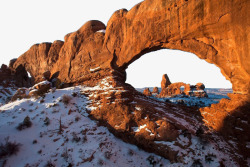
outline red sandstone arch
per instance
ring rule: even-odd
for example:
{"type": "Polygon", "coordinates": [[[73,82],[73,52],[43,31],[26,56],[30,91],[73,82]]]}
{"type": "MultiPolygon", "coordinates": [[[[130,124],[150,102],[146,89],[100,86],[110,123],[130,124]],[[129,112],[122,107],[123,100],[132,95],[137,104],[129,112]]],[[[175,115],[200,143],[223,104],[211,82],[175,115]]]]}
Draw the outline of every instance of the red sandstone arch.
{"type": "Polygon", "coordinates": [[[119,47],[115,49],[117,58],[116,65],[122,69],[126,68],[132,62],[144,54],[153,50],[157,50],[162,48],[177,49],[194,53],[200,58],[216,65],[220,68],[224,76],[232,82],[234,92],[245,93],[249,92],[249,76],[250,72],[248,39],[243,37],[247,32],[247,22],[243,16],[247,16],[247,9],[243,9],[250,3],[246,1],[191,1],[159,1],[145,1],[139,4],[129,11],[121,10],[115,13],[111,18],[107,26],[107,30],[108,34],[111,38],[118,35],[114,30],[119,29],[124,38],[118,39],[114,42],[106,43],[110,51],[118,45],[119,47]]]}
{"type": "Polygon", "coordinates": [[[31,47],[28,51],[18,58],[12,68],[16,68],[22,65],[30,72],[37,83],[42,77],[42,73],[48,70],[52,73],[59,73],[59,79],[64,82],[73,84],[82,83],[93,83],[104,76],[117,74],[123,77],[123,83],[125,80],[125,69],[134,61],[146,53],[164,48],[177,49],[194,53],[200,58],[216,65],[220,68],[223,75],[232,83],[234,92],[245,96],[249,102],[250,82],[250,75],[249,32],[249,18],[248,9],[250,1],[246,0],[199,0],[201,1],[191,0],[170,1],[164,0],[146,0],[134,6],[130,11],[122,9],[115,12],[108,22],[107,27],[99,21],[90,21],[86,23],[78,30],[65,36],[65,42],[59,41],[52,43],[47,43],[37,44],[31,47]],[[99,68],[98,73],[93,73],[92,69],[99,68]],[[106,34],[102,32],[98,30],[106,30],[106,34]]]}
{"type": "Polygon", "coordinates": [[[232,82],[234,93],[249,94],[250,84],[249,38],[247,38],[249,30],[249,26],[248,11],[249,1],[245,0],[224,0],[220,1],[214,0],[203,0],[199,1],[191,0],[172,1],[162,0],[145,0],[128,11],[124,9],[116,11],[110,19],[106,28],[104,24],[98,21],[91,21],[87,23],[77,31],[65,36],[65,42],[60,41],[56,41],[52,44],[46,43],[35,45],[28,51],[18,59],[14,65],[16,68],[19,64],[23,64],[37,80],[43,71],[50,70],[53,72],[60,71],[60,78],[65,82],[71,83],[85,81],[81,77],[90,73],[89,69],[99,66],[103,69],[116,69],[124,73],[127,66],[144,54],[162,48],[177,49],[194,53],[200,58],[205,60],[218,66],[225,77],[232,82]],[[97,31],[102,29],[106,29],[106,34],[97,31]]]}

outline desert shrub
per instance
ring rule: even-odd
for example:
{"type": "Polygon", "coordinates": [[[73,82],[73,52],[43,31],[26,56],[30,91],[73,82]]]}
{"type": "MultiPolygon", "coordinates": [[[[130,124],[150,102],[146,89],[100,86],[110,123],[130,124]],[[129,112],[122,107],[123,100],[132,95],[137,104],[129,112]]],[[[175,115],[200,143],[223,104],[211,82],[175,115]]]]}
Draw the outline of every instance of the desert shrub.
{"type": "Polygon", "coordinates": [[[150,163],[149,164],[153,166],[154,167],[157,163],[157,161],[156,161],[154,156],[150,155],[146,160],[150,163]]]}
{"type": "Polygon", "coordinates": [[[44,103],[45,101],[43,97],[40,101],[40,103],[44,103]]]}
{"type": "Polygon", "coordinates": [[[193,167],[203,167],[202,162],[201,164],[200,159],[195,159],[192,165],[190,166],[193,167]]]}
{"type": "Polygon", "coordinates": [[[110,159],[112,155],[113,154],[109,151],[106,151],[104,154],[104,155],[106,159],[110,159]]]}
{"type": "Polygon", "coordinates": [[[44,121],[44,123],[47,127],[50,123],[50,120],[47,116],[44,121]]]}
{"type": "Polygon", "coordinates": [[[199,127],[196,132],[196,136],[201,137],[204,133],[204,129],[203,131],[202,127],[199,127]]]}
{"type": "Polygon", "coordinates": [[[51,160],[47,162],[45,166],[46,167],[56,167],[56,165],[51,162],[51,160]]]}
{"type": "Polygon", "coordinates": [[[81,118],[78,116],[75,117],[75,122],[78,122],[81,118]]]}
{"type": "Polygon", "coordinates": [[[77,136],[78,135],[74,132],[73,131],[72,136],[73,136],[72,141],[77,143],[78,142],[82,139],[81,138],[77,136]]]}
{"type": "Polygon", "coordinates": [[[210,154],[205,155],[205,160],[207,163],[211,163],[212,162],[215,157],[216,159],[216,155],[212,154],[208,153],[210,154]]]}
{"type": "Polygon", "coordinates": [[[66,147],[61,155],[62,158],[68,163],[67,167],[72,167],[73,166],[72,161],[72,155],[69,154],[67,147],[66,147]]]}
{"type": "Polygon", "coordinates": [[[75,97],[79,94],[77,92],[73,92],[72,95],[74,97],[75,97]]]}
{"type": "Polygon", "coordinates": [[[69,163],[67,167],[73,167],[72,163],[69,163]]]}
{"type": "Polygon", "coordinates": [[[52,112],[53,114],[58,112],[60,111],[54,108],[52,112]]]}
{"type": "Polygon", "coordinates": [[[98,165],[101,166],[105,165],[104,164],[104,161],[101,159],[98,160],[98,165]]]}
{"type": "Polygon", "coordinates": [[[68,149],[66,147],[61,155],[61,157],[63,157],[66,162],[68,162],[69,156],[68,149]]]}
{"type": "Polygon", "coordinates": [[[5,142],[0,144],[0,159],[7,156],[10,156],[17,153],[18,152],[21,145],[20,143],[12,142],[9,141],[9,137],[6,137],[5,140],[5,142]]]}
{"type": "Polygon", "coordinates": [[[33,144],[37,144],[37,140],[33,140],[32,144],[33,142],[33,144]]]}
{"type": "Polygon", "coordinates": [[[23,122],[18,125],[17,128],[18,130],[22,130],[28,128],[32,126],[32,122],[30,121],[30,117],[28,116],[26,116],[23,121],[23,122]]]}
{"type": "Polygon", "coordinates": [[[128,155],[133,156],[134,155],[134,151],[131,149],[128,150],[128,155]]]}
{"type": "Polygon", "coordinates": [[[62,101],[65,105],[70,104],[68,103],[72,100],[72,96],[65,94],[62,96],[62,101]]]}
{"type": "Polygon", "coordinates": [[[83,143],[87,142],[87,136],[85,134],[83,138],[83,143]]]}

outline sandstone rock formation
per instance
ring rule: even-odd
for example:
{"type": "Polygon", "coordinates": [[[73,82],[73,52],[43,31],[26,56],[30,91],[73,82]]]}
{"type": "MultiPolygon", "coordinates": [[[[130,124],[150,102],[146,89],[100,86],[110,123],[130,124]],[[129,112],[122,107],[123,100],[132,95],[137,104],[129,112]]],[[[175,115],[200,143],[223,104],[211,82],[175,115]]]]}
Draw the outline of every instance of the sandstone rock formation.
{"type": "Polygon", "coordinates": [[[162,90],[168,87],[171,83],[167,74],[164,74],[162,77],[161,86],[162,90]]]}
{"type": "Polygon", "coordinates": [[[145,90],[144,88],[143,94],[147,96],[152,96],[152,94],[150,90],[148,89],[150,88],[146,88],[145,90]]]}
{"type": "MultiPolygon", "coordinates": [[[[18,87],[27,87],[31,86],[31,81],[25,69],[22,65],[19,66],[15,69],[14,70],[11,66],[7,67],[9,66],[3,64],[0,69],[0,86],[6,87],[10,87],[14,85],[18,87]]],[[[17,61],[15,60],[11,60],[10,63],[10,65],[13,64],[14,61],[17,61]]]]}
{"type": "MultiPolygon", "coordinates": [[[[239,129],[231,128],[235,123],[230,125],[228,129],[224,126],[228,126],[230,118],[233,120],[249,118],[249,112],[243,112],[246,114],[237,114],[247,110],[250,99],[250,80],[249,27],[249,0],[234,1],[230,0],[179,0],[168,1],[164,0],[146,0],[134,6],[130,11],[122,9],[115,12],[110,19],[106,27],[101,21],[90,21],[84,24],[80,29],[65,36],[64,41],[56,41],[52,43],[45,43],[33,45],[27,52],[22,55],[15,61],[10,63],[11,72],[15,77],[11,76],[11,79],[20,87],[28,85],[26,69],[30,73],[36,83],[42,81],[44,71],[50,71],[52,76],[57,75],[58,80],[65,83],[65,86],[81,84],[94,86],[101,82],[103,78],[113,77],[113,86],[121,86],[125,91],[121,93],[113,92],[109,95],[119,101],[119,105],[113,104],[97,111],[92,113],[93,117],[99,120],[110,121],[117,116],[121,117],[116,121],[122,120],[128,123],[135,117],[126,115],[130,112],[130,101],[137,99],[132,97],[135,95],[140,96],[133,92],[133,88],[125,84],[127,67],[146,53],[165,48],[181,50],[194,53],[200,58],[214,64],[220,68],[223,75],[232,82],[234,94],[231,95],[231,100],[214,105],[201,111],[205,121],[205,125],[213,128],[219,132],[226,128],[223,134],[225,138],[239,133],[239,129]],[[107,112],[116,110],[119,109],[119,112],[107,112]],[[240,103],[234,101],[241,98],[240,103]],[[234,115],[241,115],[236,119],[234,115]],[[216,116],[216,121],[212,119],[216,116]],[[106,30],[105,34],[102,30],[106,30]],[[108,117],[109,113],[112,117],[108,117]]],[[[134,138],[125,134],[130,134],[128,124],[122,124],[123,129],[121,130],[125,135],[124,140],[133,141],[142,147],[150,151],[154,151],[163,156],[169,158],[173,161],[177,161],[177,158],[173,151],[160,151],[158,146],[150,148],[149,143],[155,146],[155,144],[148,134],[149,140],[142,141],[140,136],[134,138]]],[[[245,160],[250,151],[246,146],[246,141],[250,139],[241,135],[237,135],[232,138],[237,138],[242,144],[235,151],[240,155],[244,156],[238,160],[242,165],[246,164],[245,160]]],[[[250,136],[248,129],[250,129],[248,123],[241,133],[250,136]]],[[[177,129],[178,124],[171,123],[170,128],[177,129]]],[[[185,117],[189,119],[188,123],[192,124],[193,116],[185,117]]],[[[142,105],[148,104],[146,102],[142,103],[139,99],[135,100],[142,105]]],[[[165,108],[169,113],[175,107],[165,108]]],[[[105,125],[110,126],[115,130],[115,124],[110,125],[106,123],[105,125]]],[[[98,96],[105,102],[109,99],[98,96]]],[[[138,118],[143,123],[142,117],[139,113],[138,118]]],[[[4,73],[6,79],[10,78],[7,73],[4,73]]],[[[173,91],[179,94],[179,90],[175,90],[173,85],[173,91]]],[[[187,110],[183,110],[182,113],[188,114],[187,110]]],[[[170,122],[177,121],[172,118],[170,122]]],[[[118,136],[122,134],[115,131],[118,136]]],[[[183,130],[189,127],[182,127],[183,130]]],[[[198,89],[202,89],[201,85],[198,89]]],[[[176,117],[181,116],[177,114],[176,117]]]]}
{"type": "Polygon", "coordinates": [[[13,96],[12,95],[11,101],[14,101],[18,99],[21,99],[30,97],[29,94],[29,92],[27,88],[19,88],[13,96]]]}
{"type": "Polygon", "coordinates": [[[180,95],[192,96],[199,97],[208,97],[207,93],[206,93],[204,84],[202,83],[198,83],[194,86],[189,84],[186,84],[182,82],[176,82],[178,83],[173,83],[171,84],[167,87],[163,89],[162,90],[159,95],[159,97],[166,97],[180,95]]]}
{"type": "Polygon", "coordinates": [[[11,99],[11,101],[16,101],[14,100],[20,99],[34,97],[39,97],[43,95],[49,91],[51,89],[52,83],[48,81],[45,81],[41,82],[37,84],[30,88],[19,88],[16,92],[11,99]]]}
{"type": "Polygon", "coordinates": [[[153,94],[159,94],[159,92],[158,87],[154,87],[152,93],[153,94]]]}
{"type": "Polygon", "coordinates": [[[198,90],[204,90],[205,89],[205,85],[202,83],[198,83],[195,85],[197,91],[198,90]]]}
{"type": "Polygon", "coordinates": [[[176,82],[178,83],[173,83],[171,84],[167,87],[161,90],[160,95],[160,97],[173,96],[183,94],[188,94],[190,90],[190,85],[188,84],[186,84],[182,82],[176,82]],[[183,86],[184,90],[181,89],[183,86]]]}

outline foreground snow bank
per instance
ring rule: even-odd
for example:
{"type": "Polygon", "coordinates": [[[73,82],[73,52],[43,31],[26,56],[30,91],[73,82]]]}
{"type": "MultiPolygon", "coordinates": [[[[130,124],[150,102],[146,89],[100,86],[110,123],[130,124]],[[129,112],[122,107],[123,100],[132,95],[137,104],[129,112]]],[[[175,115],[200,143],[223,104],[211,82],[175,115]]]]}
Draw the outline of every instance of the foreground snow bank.
{"type": "Polygon", "coordinates": [[[14,141],[21,144],[19,152],[14,155],[0,159],[0,163],[5,163],[5,166],[15,167],[24,166],[37,166],[42,167],[50,163],[56,166],[67,166],[70,164],[74,166],[150,166],[154,161],[165,166],[170,165],[169,161],[153,154],[147,153],[139,149],[135,146],[125,143],[112,135],[105,127],[99,126],[97,122],[92,120],[88,117],[87,109],[89,104],[89,99],[80,93],[94,88],[79,87],[68,88],[45,94],[45,97],[18,100],[0,107],[0,143],[3,143],[5,138],[8,137],[10,141],[14,141]],[[20,131],[16,128],[28,115],[33,126],[20,131]],[[66,94],[69,98],[66,104],[64,97],[66,94]]]}

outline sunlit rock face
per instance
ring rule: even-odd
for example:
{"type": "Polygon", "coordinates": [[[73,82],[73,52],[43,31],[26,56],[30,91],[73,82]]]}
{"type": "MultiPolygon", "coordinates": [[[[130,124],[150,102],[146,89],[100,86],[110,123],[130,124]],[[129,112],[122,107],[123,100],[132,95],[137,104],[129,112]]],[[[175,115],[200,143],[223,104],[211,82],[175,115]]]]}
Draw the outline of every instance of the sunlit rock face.
{"type": "Polygon", "coordinates": [[[59,78],[63,81],[68,83],[85,81],[83,75],[88,76],[92,69],[99,67],[102,69],[115,69],[124,72],[127,66],[144,54],[151,51],[163,48],[177,49],[194,53],[200,58],[217,65],[221,70],[224,76],[231,81],[233,85],[233,89],[236,93],[247,94],[249,90],[250,75],[249,51],[247,34],[248,22],[246,18],[248,14],[247,5],[250,2],[246,0],[240,2],[236,1],[228,1],[224,0],[219,2],[215,0],[207,1],[209,0],[196,1],[192,0],[186,1],[145,0],[145,1],[137,5],[129,11],[124,9],[116,11],[109,20],[107,27],[99,21],[90,21],[85,24],[77,31],[69,34],[65,36],[65,42],[59,41],[52,43],[43,43],[32,46],[30,50],[20,57],[14,65],[16,69],[21,63],[31,74],[38,81],[44,71],[50,70],[52,74],[60,70],[59,78]]]}
{"type": "MultiPolygon", "coordinates": [[[[143,96],[136,93],[131,86],[125,84],[126,76],[125,69],[133,62],[146,53],[164,48],[177,49],[194,53],[200,58],[216,65],[220,68],[222,73],[233,85],[234,94],[230,95],[232,100],[225,100],[209,108],[201,109],[202,119],[197,113],[197,121],[202,124],[204,120],[204,125],[220,132],[226,137],[233,136],[238,148],[236,152],[243,157],[237,159],[243,164],[239,159],[245,159],[250,153],[247,143],[250,139],[249,125],[242,124],[240,120],[249,121],[249,103],[250,83],[249,26],[249,0],[236,1],[224,0],[175,0],[171,1],[163,0],[146,0],[134,6],[130,11],[122,9],[114,13],[106,26],[99,21],[90,21],[84,24],[80,29],[65,36],[65,41],[58,41],[33,45],[28,51],[19,57],[16,61],[11,63],[12,71],[28,70],[36,83],[42,81],[44,72],[48,71],[66,85],[75,85],[79,84],[91,86],[95,86],[107,77],[112,77],[112,86],[122,91],[108,92],[111,98],[107,100],[106,95],[97,96],[96,100],[104,102],[105,106],[91,112],[94,118],[103,121],[114,130],[116,126],[120,125],[121,129],[113,132],[125,140],[133,142],[150,151],[158,153],[174,162],[179,160],[175,151],[167,151],[159,148],[150,134],[145,135],[148,131],[144,131],[132,138],[134,132],[130,132],[132,127],[146,122],[156,137],[158,133],[153,131],[155,121],[145,119],[151,117],[156,120],[160,120],[165,111],[176,113],[175,117],[182,117],[187,120],[187,124],[197,128],[197,123],[193,119],[193,113],[187,109],[182,109],[178,106],[166,106],[161,109],[153,101],[145,100],[143,96]],[[140,111],[136,116],[131,115],[131,103],[135,105],[134,101],[140,106],[145,106],[144,116],[140,111]],[[115,102],[120,101],[118,105],[107,103],[107,101],[115,102]],[[159,116],[152,115],[158,108],[159,116]],[[146,139],[142,141],[143,135],[146,139]],[[236,127],[240,127],[241,132],[236,127]]],[[[184,120],[179,121],[167,113],[167,121],[158,125],[169,128],[163,130],[163,140],[175,140],[180,130],[185,131],[186,127],[193,135],[197,129],[178,124],[184,120]],[[167,134],[172,129],[175,133],[171,137],[167,134]]],[[[135,111],[136,104],[133,108],[135,111]]]]}
{"type": "Polygon", "coordinates": [[[171,83],[167,74],[165,74],[162,76],[161,87],[162,90],[168,87],[171,83]]]}

